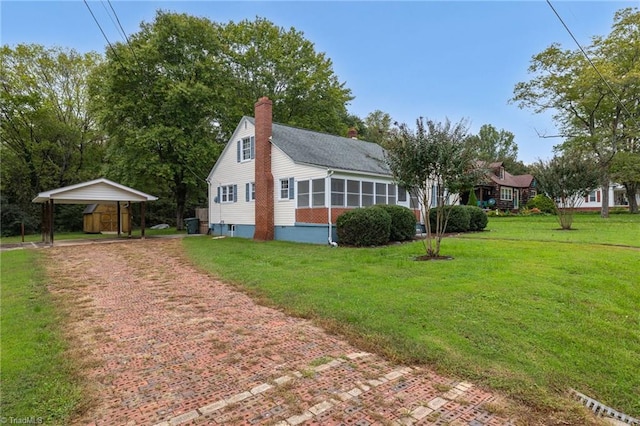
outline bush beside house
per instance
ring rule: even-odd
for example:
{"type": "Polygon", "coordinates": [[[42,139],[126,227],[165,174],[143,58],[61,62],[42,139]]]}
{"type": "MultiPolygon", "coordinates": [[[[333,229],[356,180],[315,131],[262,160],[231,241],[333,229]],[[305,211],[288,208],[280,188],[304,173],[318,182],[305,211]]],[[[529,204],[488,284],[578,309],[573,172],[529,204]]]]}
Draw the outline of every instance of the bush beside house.
{"type": "Polygon", "coordinates": [[[484,211],[480,208],[476,206],[469,205],[467,206],[461,206],[466,209],[469,214],[470,218],[469,227],[469,231],[481,231],[485,229],[488,223],[488,218],[484,211]]]}
{"type": "Polygon", "coordinates": [[[381,208],[370,208],[357,208],[343,213],[337,218],[336,223],[338,239],[340,244],[356,246],[371,246],[388,244],[391,230],[391,215],[381,208]]]}
{"type": "Polygon", "coordinates": [[[413,239],[416,233],[416,215],[408,208],[397,205],[376,205],[371,208],[380,208],[387,212],[391,217],[390,241],[404,241],[413,239]]]}
{"type": "MultiPolygon", "coordinates": [[[[445,206],[449,217],[445,231],[446,233],[457,232],[480,231],[484,230],[486,228],[488,221],[487,215],[481,208],[468,205],[445,206]]],[[[436,210],[432,209],[430,212],[430,225],[434,228],[436,220],[436,210]]]]}

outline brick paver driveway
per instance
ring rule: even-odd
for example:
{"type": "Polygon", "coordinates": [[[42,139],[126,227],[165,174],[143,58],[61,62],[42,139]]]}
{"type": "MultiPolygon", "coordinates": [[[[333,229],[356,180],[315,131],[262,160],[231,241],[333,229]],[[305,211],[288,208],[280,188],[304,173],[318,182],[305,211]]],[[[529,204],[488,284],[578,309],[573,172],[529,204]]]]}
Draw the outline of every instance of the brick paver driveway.
{"type": "Polygon", "coordinates": [[[243,293],[196,270],[180,257],[180,242],[176,240],[149,240],[86,246],[57,247],[47,252],[52,291],[74,301],[68,327],[75,349],[87,363],[84,369],[95,401],[75,424],[116,425],[234,424],[324,425],[417,424],[454,425],[502,425],[513,423],[506,417],[509,405],[502,399],[472,384],[440,376],[425,368],[395,365],[375,355],[366,353],[304,320],[290,317],[275,309],[258,305],[243,293]]]}

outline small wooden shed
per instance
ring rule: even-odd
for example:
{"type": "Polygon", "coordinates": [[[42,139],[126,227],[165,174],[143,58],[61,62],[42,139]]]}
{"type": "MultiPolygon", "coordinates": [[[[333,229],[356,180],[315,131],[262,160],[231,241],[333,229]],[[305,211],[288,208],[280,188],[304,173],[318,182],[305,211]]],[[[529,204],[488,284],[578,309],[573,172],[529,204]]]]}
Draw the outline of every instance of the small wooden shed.
{"type": "Polygon", "coordinates": [[[117,204],[88,204],[83,213],[83,232],[88,233],[115,232],[127,233],[129,230],[129,211],[128,207],[129,203],[125,202],[120,202],[120,220],[118,223],[117,210],[118,212],[117,204]],[[118,229],[119,222],[121,229],[118,229]]]}

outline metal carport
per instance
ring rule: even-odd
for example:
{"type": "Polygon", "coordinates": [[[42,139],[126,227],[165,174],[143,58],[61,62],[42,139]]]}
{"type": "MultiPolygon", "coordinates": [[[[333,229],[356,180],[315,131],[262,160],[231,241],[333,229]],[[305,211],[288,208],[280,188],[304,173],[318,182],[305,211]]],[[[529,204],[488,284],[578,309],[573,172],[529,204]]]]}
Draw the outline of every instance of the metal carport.
{"type": "MultiPolygon", "coordinates": [[[[117,205],[118,227],[118,236],[120,233],[120,202],[129,202],[129,210],[132,203],[141,202],[141,237],[145,237],[145,210],[147,201],[156,201],[156,197],[104,178],[98,179],[39,193],[33,202],[42,204],[42,234],[43,242],[53,244],[54,238],[54,204],[113,204],[117,205]]],[[[131,228],[129,228],[129,236],[131,233],[131,228]]]]}

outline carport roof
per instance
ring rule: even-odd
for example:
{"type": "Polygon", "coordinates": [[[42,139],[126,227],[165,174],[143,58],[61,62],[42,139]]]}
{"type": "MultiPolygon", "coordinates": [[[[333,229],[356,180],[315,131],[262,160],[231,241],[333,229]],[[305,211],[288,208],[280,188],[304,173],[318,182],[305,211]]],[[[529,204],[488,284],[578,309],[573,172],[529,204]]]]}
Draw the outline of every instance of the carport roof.
{"type": "Polygon", "coordinates": [[[31,202],[38,203],[43,203],[53,200],[58,204],[82,204],[105,203],[115,203],[120,201],[137,202],[156,201],[157,197],[145,193],[103,178],[98,179],[73,185],[39,193],[37,197],[31,202]]]}

